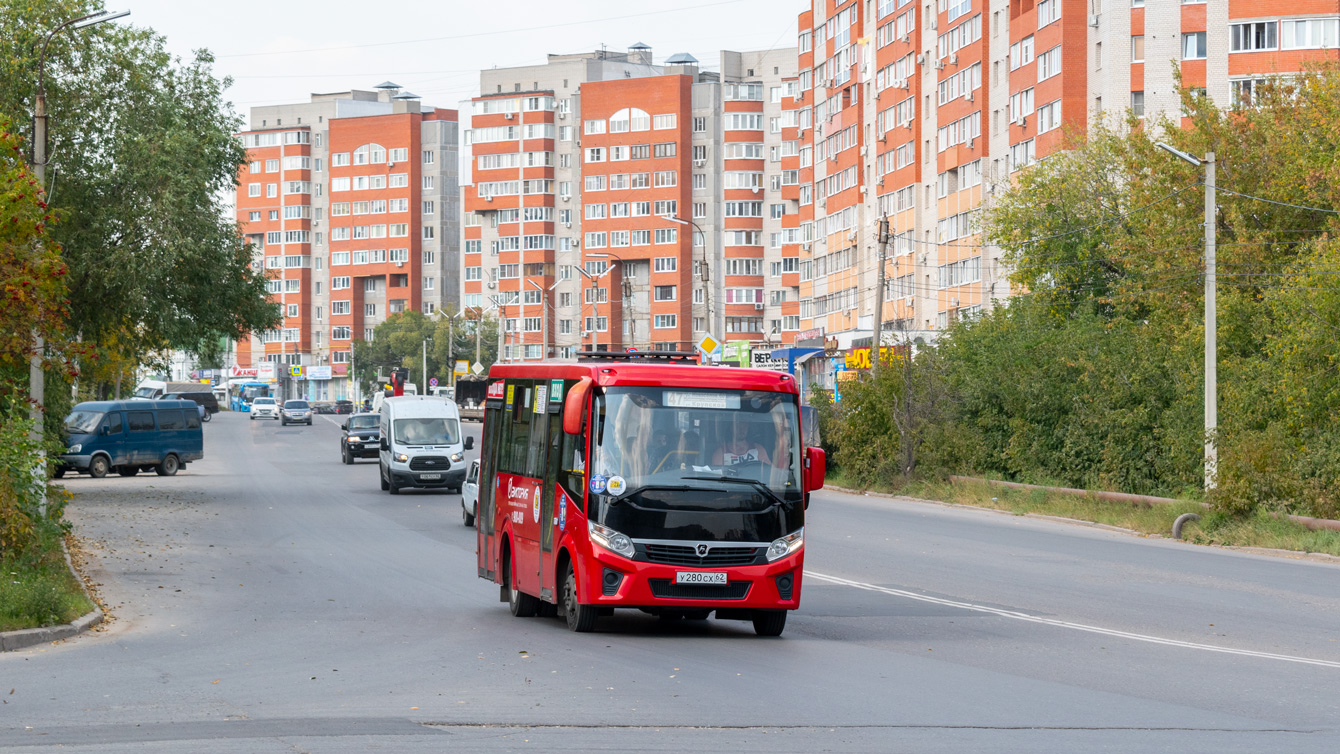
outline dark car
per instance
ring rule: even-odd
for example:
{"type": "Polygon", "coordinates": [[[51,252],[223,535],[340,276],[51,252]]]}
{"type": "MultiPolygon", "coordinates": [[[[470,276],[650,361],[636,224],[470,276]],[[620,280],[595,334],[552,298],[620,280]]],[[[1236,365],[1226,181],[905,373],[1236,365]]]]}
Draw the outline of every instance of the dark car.
{"type": "Polygon", "coordinates": [[[337,400],[334,404],[334,414],[354,414],[354,405],[352,401],[348,400],[337,400]]]}
{"type": "Polygon", "coordinates": [[[205,412],[201,419],[208,422],[212,414],[218,413],[220,409],[218,400],[212,391],[200,391],[198,392],[182,392],[165,394],[162,399],[169,400],[190,400],[203,407],[205,412]]]}
{"type": "Polygon", "coordinates": [[[350,416],[342,425],[343,432],[340,441],[342,463],[353,464],[357,458],[377,458],[379,454],[380,437],[379,414],[371,413],[361,413],[350,416]]]}
{"type": "Polygon", "coordinates": [[[312,410],[317,414],[332,414],[336,413],[333,403],[326,401],[313,401],[311,404],[312,410]]]}

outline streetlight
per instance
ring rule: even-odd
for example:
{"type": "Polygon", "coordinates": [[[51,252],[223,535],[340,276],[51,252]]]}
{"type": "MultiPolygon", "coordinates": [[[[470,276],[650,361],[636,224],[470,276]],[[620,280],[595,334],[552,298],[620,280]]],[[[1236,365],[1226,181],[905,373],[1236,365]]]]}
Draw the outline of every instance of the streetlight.
{"type": "MultiPolygon", "coordinates": [[[[697,234],[703,237],[704,243],[703,259],[700,264],[700,277],[703,284],[705,295],[705,308],[707,316],[707,331],[711,333],[712,323],[711,288],[709,284],[709,266],[707,261],[706,240],[706,235],[695,221],[680,218],[674,215],[662,215],[661,218],[676,224],[691,226],[697,234]]],[[[691,238],[691,258],[695,254],[692,250],[697,247],[692,245],[695,240],[691,238]]]]}
{"type": "Polygon", "coordinates": [[[1206,491],[1215,489],[1217,473],[1217,449],[1215,436],[1217,432],[1217,287],[1216,232],[1215,223],[1217,215],[1216,198],[1216,158],[1214,152],[1208,152],[1202,160],[1162,142],[1157,142],[1156,146],[1197,167],[1204,167],[1205,203],[1204,236],[1206,277],[1205,282],[1205,348],[1204,424],[1205,429],[1204,464],[1204,482],[1206,491]]]}
{"type": "MultiPolygon", "coordinates": [[[[630,346],[635,346],[635,318],[621,310],[621,322],[627,320],[632,324],[629,332],[630,346]]],[[[601,259],[612,258],[618,261],[622,267],[626,263],[619,254],[612,253],[587,253],[588,257],[601,259]]],[[[631,298],[631,286],[627,280],[622,280],[619,300],[622,306],[627,299],[631,298]]],[[[612,319],[613,309],[613,300],[612,295],[606,299],[610,306],[610,319],[612,319]]],[[[596,304],[593,293],[593,311],[596,304]]],[[[611,345],[613,345],[613,336],[611,336],[611,345]]],[[[631,303],[628,308],[631,312],[631,303]]],[[[608,272],[611,267],[606,267],[608,272]]]]}
{"type": "Polygon", "coordinates": [[[542,318],[542,340],[543,344],[542,359],[549,358],[548,324],[547,320],[549,308],[548,304],[547,293],[551,291],[558,285],[557,281],[546,289],[528,278],[526,282],[540,292],[541,296],[542,318]]]}
{"type": "MultiPolygon", "coordinates": [[[[33,147],[31,163],[41,191],[45,193],[45,168],[48,161],[47,148],[48,115],[47,111],[44,72],[45,57],[51,40],[60,32],[66,29],[79,29],[130,15],[130,10],[120,11],[103,11],[83,16],[64,22],[51,31],[44,40],[38,63],[38,81],[33,118],[33,147]]],[[[34,354],[30,362],[30,379],[29,394],[31,406],[30,415],[34,423],[31,438],[40,442],[42,435],[43,406],[45,389],[42,356],[45,347],[43,337],[34,334],[34,354]]],[[[45,514],[45,493],[43,492],[42,510],[45,514]]]]}
{"type": "Polygon", "coordinates": [[[592,325],[591,329],[592,343],[592,352],[598,351],[598,310],[596,304],[598,287],[597,282],[602,278],[609,274],[611,268],[607,266],[604,272],[600,273],[599,275],[593,276],[586,271],[583,265],[579,265],[575,267],[580,273],[591,281],[591,287],[592,325]]]}

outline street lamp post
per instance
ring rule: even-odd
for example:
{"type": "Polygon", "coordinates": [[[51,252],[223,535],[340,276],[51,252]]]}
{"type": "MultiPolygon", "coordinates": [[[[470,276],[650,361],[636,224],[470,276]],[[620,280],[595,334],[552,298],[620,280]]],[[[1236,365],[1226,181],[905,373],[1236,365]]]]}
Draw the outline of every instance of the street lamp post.
{"type": "Polygon", "coordinates": [[[597,293],[599,289],[597,283],[602,278],[609,274],[611,268],[607,267],[605,271],[595,276],[591,275],[580,265],[575,268],[591,282],[591,296],[592,318],[591,328],[592,346],[592,352],[598,351],[598,324],[597,293]]]}
{"type": "MultiPolygon", "coordinates": [[[[704,243],[703,259],[700,264],[700,277],[704,288],[707,331],[711,332],[713,328],[711,287],[709,283],[709,265],[707,261],[706,242],[706,235],[698,224],[692,220],[688,220],[672,215],[662,215],[663,219],[677,224],[691,226],[697,233],[703,237],[704,243]]],[[[691,258],[697,254],[692,252],[694,240],[691,237],[691,258]]]]}
{"type": "MultiPolygon", "coordinates": [[[[38,62],[38,76],[33,118],[33,144],[31,165],[37,179],[39,190],[45,193],[45,169],[48,162],[47,145],[48,117],[45,88],[45,57],[52,39],[63,30],[83,28],[129,15],[130,11],[107,11],[103,10],[64,22],[51,31],[44,40],[38,62]]],[[[29,387],[30,415],[33,421],[32,440],[40,442],[43,434],[42,424],[44,411],[45,389],[42,356],[45,349],[44,339],[34,332],[34,354],[30,361],[30,383],[29,387]]],[[[45,497],[43,493],[42,509],[45,514],[45,497]]]]}
{"type": "Polygon", "coordinates": [[[557,281],[546,289],[528,278],[526,282],[540,292],[541,296],[542,324],[542,359],[549,359],[548,316],[549,309],[548,298],[548,294],[558,285],[557,281]]]}
{"type": "Polygon", "coordinates": [[[1204,363],[1205,376],[1204,397],[1204,484],[1207,491],[1214,489],[1217,483],[1217,314],[1216,206],[1216,157],[1214,152],[1208,152],[1202,160],[1162,142],[1157,142],[1158,147],[1193,165],[1204,168],[1205,201],[1204,206],[1205,300],[1204,320],[1205,324],[1204,363]]]}

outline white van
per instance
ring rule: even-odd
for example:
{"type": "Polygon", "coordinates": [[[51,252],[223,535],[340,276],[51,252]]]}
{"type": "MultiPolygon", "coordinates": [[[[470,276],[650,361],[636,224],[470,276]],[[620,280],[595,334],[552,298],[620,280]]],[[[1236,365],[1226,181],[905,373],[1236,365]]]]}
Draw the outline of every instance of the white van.
{"type": "Polygon", "coordinates": [[[430,396],[403,396],[382,399],[379,411],[381,436],[379,458],[381,489],[397,495],[404,488],[431,488],[459,492],[466,476],[467,466],[463,451],[473,448],[473,438],[462,439],[459,411],[454,403],[430,396]]]}

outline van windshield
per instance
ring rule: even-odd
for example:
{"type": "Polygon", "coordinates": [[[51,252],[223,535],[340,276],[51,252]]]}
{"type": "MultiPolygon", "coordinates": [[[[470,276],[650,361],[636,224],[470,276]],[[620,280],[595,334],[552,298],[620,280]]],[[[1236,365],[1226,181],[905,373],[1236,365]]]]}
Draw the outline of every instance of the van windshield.
{"type": "Polygon", "coordinates": [[[139,398],[153,398],[158,393],[159,389],[157,388],[145,386],[147,387],[141,387],[135,390],[134,397],[139,398]]]}
{"type": "Polygon", "coordinates": [[[459,438],[459,425],[455,419],[439,418],[411,418],[394,420],[394,442],[403,445],[452,445],[457,443],[459,438]]]}
{"type": "Polygon", "coordinates": [[[64,420],[64,429],[71,434],[90,434],[94,432],[104,416],[102,412],[82,410],[75,410],[64,420]]]}

